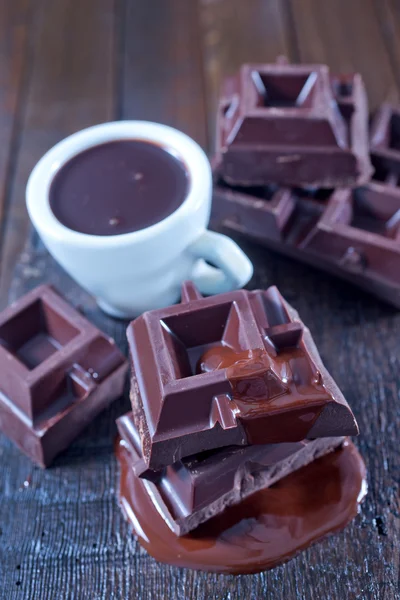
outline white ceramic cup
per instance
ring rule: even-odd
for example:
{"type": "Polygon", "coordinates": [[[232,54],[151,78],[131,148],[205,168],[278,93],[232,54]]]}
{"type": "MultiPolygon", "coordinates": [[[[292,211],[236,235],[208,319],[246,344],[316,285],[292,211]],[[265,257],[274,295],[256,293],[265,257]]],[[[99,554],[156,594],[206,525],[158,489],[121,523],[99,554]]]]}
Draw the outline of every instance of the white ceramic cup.
{"type": "Polygon", "coordinates": [[[141,121],[120,121],[97,125],[73,134],[56,145],[43,156],[31,173],[26,190],[27,209],[32,222],[51,254],[80,285],[95,296],[100,307],[110,315],[123,318],[131,318],[147,310],[167,306],[179,300],[181,282],[191,278],[203,294],[213,294],[229,291],[244,286],[252,276],[253,269],[250,261],[233,240],[223,235],[206,230],[210,214],[212,194],[212,176],[208,159],[198,144],[181,132],[165,125],[141,121]],[[139,231],[110,236],[98,236],[77,232],[66,227],[57,220],[50,207],[49,192],[52,181],[57,171],[74,156],[87,149],[105,142],[122,139],[140,139],[167,146],[182,158],[189,172],[190,184],[186,199],[172,214],[160,221],[139,231]],[[214,268],[204,261],[212,262],[214,268]]]}

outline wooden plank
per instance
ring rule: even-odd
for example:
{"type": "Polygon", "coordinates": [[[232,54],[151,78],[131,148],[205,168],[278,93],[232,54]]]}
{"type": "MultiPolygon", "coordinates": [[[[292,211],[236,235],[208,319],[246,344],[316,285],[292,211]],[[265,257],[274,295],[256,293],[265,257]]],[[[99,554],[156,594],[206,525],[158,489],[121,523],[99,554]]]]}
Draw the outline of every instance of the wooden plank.
{"type": "MultiPolygon", "coordinates": [[[[114,110],[114,33],[115,25],[114,0],[87,0],[83,3],[66,0],[37,0],[32,6],[28,45],[29,53],[23,88],[23,100],[14,132],[13,176],[9,186],[10,206],[5,223],[5,234],[2,247],[2,265],[0,285],[1,305],[6,304],[14,263],[24,243],[29,226],[24,201],[24,190],[27,178],[34,164],[47,149],[67,134],[94,123],[112,118],[114,110]]],[[[96,597],[101,590],[102,575],[98,560],[92,578],[85,579],[85,567],[80,564],[78,555],[72,559],[71,548],[64,554],[69,534],[75,539],[83,555],[94,557],[96,545],[101,537],[101,524],[89,542],[81,529],[83,522],[87,528],[87,522],[79,513],[95,515],[97,506],[90,491],[93,478],[98,477],[104,482],[109,481],[111,466],[104,462],[104,447],[110,453],[115,432],[115,406],[104,421],[94,423],[91,435],[86,432],[82,449],[82,438],[73,451],[75,466],[69,474],[61,466],[55,468],[50,475],[35,468],[1,435],[1,467],[0,580],[4,597],[48,598],[69,597],[96,597]],[[75,492],[76,502],[70,504],[75,492]],[[97,472],[92,461],[97,461],[97,472]],[[24,488],[23,481],[31,482],[24,488]],[[21,496],[21,490],[29,493],[21,496]]],[[[39,267],[43,264],[42,256],[49,257],[34,237],[35,264],[30,264],[26,254],[22,257],[23,273],[33,288],[41,281],[58,281],[51,274],[54,270],[54,262],[49,260],[42,272],[39,267]]],[[[105,487],[100,498],[111,497],[109,488],[105,487]]],[[[98,523],[105,523],[101,511],[96,513],[98,523]]],[[[67,276],[59,269],[61,278],[67,276]]]]}
{"type": "MultiPolygon", "coordinates": [[[[395,0],[375,0],[375,12],[377,20],[380,24],[382,33],[391,61],[398,87],[400,87],[400,4],[395,0]]],[[[393,99],[394,101],[399,100],[399,98],[395,96],[393,99]]]]}
{"type": "Polygon", "coordinates": [[[5,0],[0,0],[0,135],[1,139],[0,150],[0,235],[3,231],[3,222],[8,196],[9,187],[13,172],[13,159],[16,142],[16,133],[21,110],[23,105],[22,88],[28,61],[27,50],[28,30],[31,12],[28,0],[16,0],[10,3],[5,0]]]}
{"type": "Polygon", "coordinates": [[[299,59],[303,62],[327,63],[333,71],[342,72],[359,71],[363,76],[366,86],[371,110],[375,110],[378,105],[387,98],[397,99],[399,94],[398,81],[390,60],[375,10],[374,0],[290,0],[290,4],[300,53],[299,59]]]}
{"type": "Polygon", "coordinates": [[[210,148],[212,152],[215,135],[215,116],[220,86],[223,77],[234,74],[243,62],[274,62],[278,55],[285,55],[292,59],[296,59],[290,27],[285,9],[285,3],[280,0],[271,0],[267,2],[263,0],[222,0],[216,1],[200,0],[200,16],[202,27],[205,80],[207,92],[207,111],[209,128],[210,148]]]}
{"type": "Polygon", "coordinates": [[[191,136],[205,148],[206,142],[204,90],[201,61],[200,35],[196,2],[184,0],[152,0],[148,2],[128,0],[123,18],[125,37],[122,67],[122,85],[120,101],[120,114],[121,118],[152,120],[176,127],[191,136]]]}
{"type": "MultiPolygon", "coordinates": [[[[187,29],[186,17],[192,16],[192,25],[198,28],[197,15],[186,2],[177,3],[153,2],[152,9],[159,9],[168,21],[168,27],[161,26],[146,2],[117,2],[116,7],[120,11],[113,25],[110,11],[97,16],[89,37],[84,35],[85,20],[74,0],[63,0],[64,13],[61,17],[54,6],[51,14],[36,16],[40,25],[33,44],[35,53],[28,98],[29,115],[24,119],[22,156],[18,156],[17,190],[13,197],[12,225],[18,226],[17,217],[24,212],[22,197],[25,177],[41,153],[70,131],[113,116],[114,104],[116,116],[155,119],[182,128],[205,145],[205,126],[200,54],[195,42],[195,30],[187,29]],[[55,56],[56,64],[68,65],[63,72],[44,78],[40,67],[44,54],[55,56]],[[64,26],[63,39],[41,42],[43,31],[49,31],[55,20],[64,26]],[[72,65],[86,49],[86,43],[92,48],[93,58],[81,68],[72,65]],[[119,72],[108,69],[114,48],[123,52],[119,72]],[[48,116],[43,106],[48,95],[59,109],[55,116],[48,116]],[[64,105],[59,87],[73,89],[64,105]],[[72,105],[76,115],[69,121],[65,105],[72,105]],[[112,102],[113,82],[119,91],[118,102],[112,102]],[[81,80],[85,74],[93,79],[90,86],[81,80]],[[72,11],[77,14],[71,21],[67,17],[72,11]],[[113,30],[118,32],[117,39],[112,40],[113,30]]],[[[154,586],[160,599],[168,589],[170,597],[185,597],[185,580],[167,568],[159,574],[158,565],[140,551],[137,542],[130,533],[115,500],[118,475],[113,453],[113,441],[116,432],[115,417],[129,409],[128,394],[104,413],[56,463],[54,468],[45,473],[33,467],[2,435],[0,447],[2,471],[0,494],[2,508],[0,520],[0,579],[6,597],[53,598],[65,597],[99,599],[148,597],[154,586]],[[25,480],[32,481],[28,488],[23,485],[25,480]]],[[[45,280],[52,283],[85,312],[89,319],[115,338],[122,350],[126,353],[125,324],[109,319],[97,309],[94,301],[57,266],[34,235],[30,240],[17,266],[11,288],[10,299],[15,298],[45,280]]],[[[10,236],[8,243],[10,262],[19,247],[10,236]]],[[[99,10],[98,0],[90,8],[99,10]]]]}
{"type": "Polygon", "coordinates": [[[114,0],[86,0],[82,2],[37,0],[29,29],[30,35],[29,71],[26,75],[24,104],[14,133],[15,138],[13,179],[9,182],[10,208],[5,221],[5,233],[1,250],[2,259],[0,283],[0,306],[7,304],[7,292],[10,285],[13,266],[24,244],[29,226],[25,205],[25,187],[30,171],[42,154],[63,137],[84,127],[112,118],[114,110],[113,88],[114,84],[114,0]]]}

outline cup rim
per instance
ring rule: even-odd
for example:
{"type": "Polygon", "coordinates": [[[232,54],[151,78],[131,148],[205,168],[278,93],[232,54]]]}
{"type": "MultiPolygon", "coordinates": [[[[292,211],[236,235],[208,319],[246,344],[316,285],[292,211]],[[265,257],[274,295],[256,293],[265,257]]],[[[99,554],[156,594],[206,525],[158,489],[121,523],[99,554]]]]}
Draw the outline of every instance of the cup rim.
{"type": "Polygon", "coordinates": [[[54,239],[66,239],[77,245],[94,247],[101,246],[115,247],[134,242],[143,242],[160,234],[170,227],[175,221],[179,221],[197,211],[206,196],[200,191],[212,183],[211,167],[205,152],[191,137],[174,128],[160,123],[138,120],[127,120],[106,122],[83,129],[63,139],[46,152],[34,167],[29,177],[26,188],[26,205],[31,220],[37,230],[54,239]],[[189,190],[185,199],[177,209],[165,218],[145,228],[136,231],[106,236],[101,236],[79,232],[66,227],[57,219],[50,206],[49,192],[54,176],[70,159],[88,149],[107,142],[123,140],[124,139],[137,139],[164,144],[180,154],[189,174],[189,190]]]}

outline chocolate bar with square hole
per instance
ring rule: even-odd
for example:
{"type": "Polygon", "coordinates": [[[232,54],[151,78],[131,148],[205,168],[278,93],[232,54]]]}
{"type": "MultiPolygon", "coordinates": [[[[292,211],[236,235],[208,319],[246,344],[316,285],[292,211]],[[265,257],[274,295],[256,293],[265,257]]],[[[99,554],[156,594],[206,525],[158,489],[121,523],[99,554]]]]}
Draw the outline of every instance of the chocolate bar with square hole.
{"type": "Polygon", "coordinates": [[[336,76],[330,76],[328,68],[323,65],[290,65],[281,63],[260,65],[254,64],[243,65],[238,75],[227,79],[223,83],[217,118],[217,138],[214,165],[219,176],[230,185],[257,185],[276,184],[301,187],[321,187],[356,186],[368,181],[372,172],[368,149],[368,107],[363,81],[359,74],[336,76]]]}
{"type": "Polygon", "coordinates": [[[312,441],[303,440],[298,442],[240,447],[229,447],[188,457],[158,471],[152,471],[146,468],[142,455],[140,438],[131,412],[116,420],[121,439],[119,443],[122,448],[117,448],[117,452],[122,450],[128,453],[133,478],[140,476],[151,501],[155,504],[159,513],[177,535],[183,535],[194,529],[201,523],[220,513],[227,507],[235,504],[259,490],[271,486],[279,480],[340,446],[345,441],[342,437],[323,438],[312,441]]]}
{"type": "Polygon", "coordinates": [[[215,181],[211,222],[214,227],[227,229],[230,233],[237,232],[283,254],[310,264],[359,286],[400,309],[400,190],[393,172],[379,170],[376,175],[381,179],[374,179],[364,186],[356,189],[317,190],[294,189],[271,187],[231,187],[220,179],[215,181]]]}
{"type": "Polygon", "coordinates": [[[141,439],[144,461],[150,469],[159,469],[189,455],[226,446],[291,442],[315,438],[358,434],[357,424],[345,399],[323,365],[309,331],[300,320],[298,315],[284,300],[275,287],[262,291],[249,292],[244,289],[203,299],[191,283],[183,285],[182,304],[145,313],[129,325],[127,332],[132,362],[131,402],[134,416],[141,439]]]}
{"type": "Polygon", "coordinates": [[[102,333],[55,292],[51,287],[43,285],[30,292],[11,305],[0,314],[0,430],[17,444],[22,451],[41,467],[48,466],[56,455],[70,443],[97,414],[122,394],[128,364],[112,339],[102,333]]]}

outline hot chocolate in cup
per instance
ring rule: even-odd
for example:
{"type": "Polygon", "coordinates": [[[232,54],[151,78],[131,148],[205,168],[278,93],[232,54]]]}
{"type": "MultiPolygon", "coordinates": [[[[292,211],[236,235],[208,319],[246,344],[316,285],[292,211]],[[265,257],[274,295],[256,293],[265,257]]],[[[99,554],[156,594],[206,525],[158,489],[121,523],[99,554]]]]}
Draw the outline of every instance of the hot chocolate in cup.
{"type": "Polygon", "coordinates": [[[191,278],[203,294],[215,294],[240,288],[250,280],[253,269],[249,260],[235,242],[223,235],[207,230],[212,200],[212,178],[210,165],[204,152],[193,140],[181,132],[161,124],[139,121],[119,121],[94,126],[69,136],[47,152],[33,169],[27,185],[26,196],[28,212],[35,227],[51,254],[82,287],[95,296],[100,307],[111,316],[129,319],[145,311],[170,305],[179,300],[181,283],[191,278]]]}

